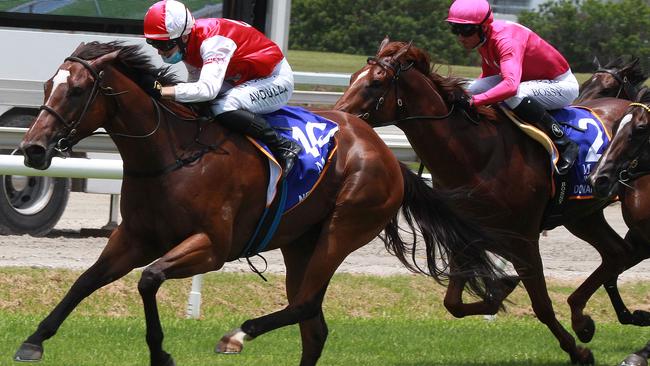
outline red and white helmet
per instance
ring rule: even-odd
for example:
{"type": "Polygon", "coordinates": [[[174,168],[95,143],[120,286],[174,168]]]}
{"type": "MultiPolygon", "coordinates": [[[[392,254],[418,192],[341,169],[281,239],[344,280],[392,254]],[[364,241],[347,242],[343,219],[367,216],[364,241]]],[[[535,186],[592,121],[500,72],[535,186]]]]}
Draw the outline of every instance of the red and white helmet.
{"type": "Polygon", "coordinates": [[[492,12],[489,3],[485,0],[456,0],[450,7],[446,21],[451,23],[484,25],[491,24],[493,20],[492,12]]]}
{"type": "Polygon", "coordinates": [[[163,0],[156,3],[149,8],[144,18],[144,36],[149,39],[160,40],[168,40],[175,39],[190,33],[194,25],[194,18],[189,10],[183,3],[173,0],[163,0]]]}

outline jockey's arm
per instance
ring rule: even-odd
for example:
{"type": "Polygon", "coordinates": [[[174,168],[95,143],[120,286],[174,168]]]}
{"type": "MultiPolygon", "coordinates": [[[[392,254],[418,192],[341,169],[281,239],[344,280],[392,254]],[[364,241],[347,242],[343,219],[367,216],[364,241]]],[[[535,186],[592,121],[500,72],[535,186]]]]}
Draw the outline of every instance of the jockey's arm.
{"type": "Polygon", "coordinates": [[[514,45],[510,43],[499,47],[500,62],[499,63],[502,80],[495,86],[484,93],[478,94],[473,97],[473,104],[477,106],[491,104],[497,102],[503,101],[515,95],[516,95],[521,80],[523,65],[524,45],[514,45]]]}
{"type": "MultiPolygon", "coordinates": [[[[215,36],[204,41],[200,48],[201,56],[203,63],[199,78],[196,82],[182,83],[173,86],[174,100],[181,102],[200,102],[212,100],[217,97],[222,86],[229,62],[237,47],[231,39],[220,36],[215,36]]],[[[165,90],[163,90],[163,97],[165,94],[165,90]]]]}

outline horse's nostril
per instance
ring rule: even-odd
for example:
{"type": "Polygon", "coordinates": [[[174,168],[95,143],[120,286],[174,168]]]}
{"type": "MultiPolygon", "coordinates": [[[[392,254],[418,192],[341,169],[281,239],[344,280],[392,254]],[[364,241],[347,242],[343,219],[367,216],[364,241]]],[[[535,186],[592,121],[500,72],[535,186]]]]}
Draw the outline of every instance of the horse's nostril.
{"type": "Polygon", "coordinates": [[[22,150],[25,157],[25,165],[32,167],[38,167],[42,166],[45,161],[46,157],[46,149],[42,146],[33,144],[35,145],[22,146],[22,150]]]}

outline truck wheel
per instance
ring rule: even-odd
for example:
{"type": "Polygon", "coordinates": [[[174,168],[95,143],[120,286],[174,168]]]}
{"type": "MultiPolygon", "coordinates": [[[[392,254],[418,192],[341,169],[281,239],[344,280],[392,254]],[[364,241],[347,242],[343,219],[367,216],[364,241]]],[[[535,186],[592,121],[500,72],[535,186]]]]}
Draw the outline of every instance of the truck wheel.
{"type": "Polygon", "coordinates": [[[10,235],[21,234],[28,234],[34,236],[46,236],[57,223],[65,210],[68,200],[71,182],[69,178],[38,177],[16,176],[6,175],[0,177],[0,234],[10,235]]]}
{"type": "MultiPolygon", "coordinates": [[[[66,208],[70,191],[71,183],[71,178],[35,177],[0,175],[0,234],[13,235],[29,234],[33,236],[46,236],[57,223],[66,208]]],[[[27,114],[4,115],[0,120],[0,125],[7,127],[28,127],[34,117],[27,114]]],[[[5,150],[0,150],[0,154],[13,155],[17,151],[5,150]]]]}

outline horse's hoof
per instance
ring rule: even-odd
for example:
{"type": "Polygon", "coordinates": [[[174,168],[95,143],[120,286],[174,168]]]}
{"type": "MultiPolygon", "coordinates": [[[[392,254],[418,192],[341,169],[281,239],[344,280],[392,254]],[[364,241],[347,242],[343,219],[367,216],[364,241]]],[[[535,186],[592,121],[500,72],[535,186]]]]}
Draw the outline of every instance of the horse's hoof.
{"type": "Polygon", "coordinates": [[[228,354],[238,354],[242,352],[244,340],[248,340],[253,339],[243,332],[239,327],[223,336],[220,340],[215,349],[215,353],[228,354]]]}
{"type": "Polygon", "coordinates": [[[619,366],[648,366],[648,363],[646,359],[636,354],[631,354],[621,362],[619,366]]]}
{"type": "Polygon", "coordinates": [[[43,347],[39,345],[24,342],[17,351],[14,356],[14,360],[20,362],[32,362],[41,361],[43,354],[43,347]]]}
{"type": "Polygon", "coordinates": [[[595,333],[595,323],[590,316],[585,316],[583,323],[581,327],[577,329],[573,328],[579,340],[583,343],[587,343],[591,341],[595,333]]]}
{"type": "Polygon", "coordinates": [[[650,313],[646,311],[639,310],[635,310],[632,315],[633,319],[633,324],[637,326],[646,326],[650,325],[650,313]]]}
{"type": "Polygon", "coordinates": [[[215,353],[226,354],[240,354],[243,348],[243,344],[231,338],[224,336],[220,340],[215,349],[215,353]]]}
{"type": "Polygon", "coordinates": [[[587,348],[578,346],[576,354],[571,356],[571,363],[576,364],[580,366],[591,366],[595,365],[595,360],[592,352],[587,348]]]}

